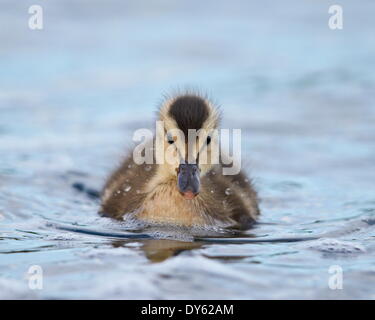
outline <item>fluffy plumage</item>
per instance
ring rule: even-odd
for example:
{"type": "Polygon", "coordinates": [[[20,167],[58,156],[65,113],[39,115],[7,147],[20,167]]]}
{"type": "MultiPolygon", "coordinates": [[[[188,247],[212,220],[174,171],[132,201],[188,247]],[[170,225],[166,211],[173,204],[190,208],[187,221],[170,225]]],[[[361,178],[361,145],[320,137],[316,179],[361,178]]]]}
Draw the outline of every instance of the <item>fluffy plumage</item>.
{"type": "MultiPolygon", "coordinates": [[[[130,214],[136,218],[154,224],[170,224],[182,226],[216,226],[243,229],[249,228],[256,219],[259,214],[257,195],[250,181],[243,172],[231,176],[222,174],[223,164],[199,164],[200,174],[200,192],[193,200],[187,200],[182,195],[177,186],[178,164],[147,164],[137,165],[130,155],[108,180],[102,193],[101,213],[119,220],[130,214]]],[[[184,132],[186,137],[188,129],[203,129],[210,130],[219,128],[220,115],[217,108],[204,97],[189,93],[167,99],[160,107],[158,117],[164,121],[166,130],[178,128],[184,132]]],[[[206,146],[209,153],[211,146],[206,146]]]]}

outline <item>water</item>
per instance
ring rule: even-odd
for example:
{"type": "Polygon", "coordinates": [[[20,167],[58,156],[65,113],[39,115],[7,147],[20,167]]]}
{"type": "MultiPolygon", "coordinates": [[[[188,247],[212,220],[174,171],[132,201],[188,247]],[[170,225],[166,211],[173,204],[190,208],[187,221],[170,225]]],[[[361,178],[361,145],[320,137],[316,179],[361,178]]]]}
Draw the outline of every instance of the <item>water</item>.
{"type": "Polygon", "coordinates": [[[44,31],[32,31],[27,28],[27,8],[36,1],[1,2],[0,26],[0,298],[120,298],[219,298],[294,298],[307,299],[374,298],[375,176],[375,77],[374,2],[367,0],[356,6],[353,2],[341,1],[344,9],[344,30],[334,32],[327,27],[328,3],[305,1],[264,1],[260,4],[243,1],[235,3],[213,1],[177,3],[165,0],[145,4],[127,1],[89,1],[78,4],[74,1],[44,3],[44,31]],[[155,108],[163,92],[184,85],[196,86],[208,91],[223,107],[225,127],[242,128],[244,166],[254,179],[261,199],[262,217],[254,229],[239,235],[201,234],[194,240],[182,230],[133,230],[127,225],[97,216],[98,202],[71,186],[78,182],[96,191],[130,146],[133,129],[151,126],[155,108]],[[29,290],[28,271],[31,265],[41,265],[44,274],[43,290],[29,290]],[[343,290],[331,290],[328,285],[331,266],[340,266],[343,272],[343,290]]]}

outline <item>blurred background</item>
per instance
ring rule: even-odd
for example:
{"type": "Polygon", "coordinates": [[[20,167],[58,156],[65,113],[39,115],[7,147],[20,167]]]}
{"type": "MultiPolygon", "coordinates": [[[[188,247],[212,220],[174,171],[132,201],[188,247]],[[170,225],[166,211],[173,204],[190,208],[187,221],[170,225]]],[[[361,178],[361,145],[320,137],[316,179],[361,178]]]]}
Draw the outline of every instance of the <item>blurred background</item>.
{"type": "Polygon", "coordinates": [[[372,282],[375,278],[373,260],[375,199],[374,192],[375,170],[375,36],[375,2],[294,0],[272,1],[125,1],[71,0],[51,1],[1,0],[0,7],[0,237],[0,297],[85,298],[117,297],[156,298],[315,298],[374,298],[372,282]],[[119,255],[107,248],[110,239],[70,234],[53,229],[49,223],[60,223],[113,230],[121,228],[96,217],[97,203],[76,192],[70,185],[78,180],[98,189],[129,147],[134,129],[152,125],[156,108],[164,93],[184,87],[198,88],[212,96],[223,107],[224,128],[242,128],[244,169],[253,176],[262,201],[261,225],[251,233],[255,237],[278,237],[301,235],[319,235],[340,230],[326,240],[300,247],[289,247],[284,244],[240,246],[207,246],[165,261],[163,267],[148,264],[147,256],[139,252],[148,244],[136,242],[131,249],[122,248],[119,255]],[[28,290],[24,279],[28,264],[43,264],[51,286],[39,293],[28,290]],[[337,262],[348,270],[347,290],[336,292],[327,289],[327,266],[337,262]],[[329,7],[337,3],[343,7],[343,30],[332,30],[328,27],[329,7]],[[31,30],[28,25],[30,6],[35,4],[43,7],[43,30],[31,30]],[[161,273],[173,274],[177,269],[181,275],[159,284],[161,273]],[[111,261],[111,270],[103,267],[99,261],[111,261]],[[279,283],[285,284],[281,291],[273,290],[279,283]],[[127,268],[123,264],[123,254],[127,259],[127,268]],[[135,282],[138,289],[130,294],[135,282]]]}
{"type": "MultiPolygon", "coordinates": [[[[294,139],[311,131],[316,135],[334,133],[334,141],[325,141],[318,154],[311,135],[304,137],[299,148],[289,155],[288,162],[293,165],[302,147],[307,146],[313,157],[328,159],[336,151],[336,159],[342,163],[342,151],[345,157],[356,156],[340,148],[340,138],[356,139],[356,151],[365,152],[368,148],[360,149],[360,144],[370,134],[369,127],[373,124],[374,62],[373,14],[375,5],[370,1],[363,1],[360,6],[350,1],[341,1],[344,11],[344,30],[331,30],[328,26],[328,7],[333,4],[328,1],[286,1],[277,5],[272,1],[239,1],[232,3],[225,1],[186,2],[166,1],[71,1],[39,2],[44,11],[44,30],[30,30],[28,26],[28,8],[36,1],[1,1],[0,93],[2,146],[25,149],[30,148],[40,157],[47,148],[57,148],[60,156],[64,155],[64,149],[77,147],[82,154],[82,141],[91,150],[100,143],[111,143],[118,149],[114,140],[127,138],[112,131],[140,121],[152,121],[153,113],[163,94],[178,87],[193,86],[209,93],[223,106],[224,118],[234,127],[233,121],[240,121],[241,127],[251,127],[253,136],[268,129],[279,130],[294,139]]],[[[274,154],[283,151],[277,149],[277,141],[264,138],[253,152],[260,152],[259,147],[268,148],[271,141],[274,154]]],[[[67,155],[66,161],[72,161],[79,166],[88,164],[67,155]]],[[[3,149],[2,159],[13,156],[3,149]]]]}

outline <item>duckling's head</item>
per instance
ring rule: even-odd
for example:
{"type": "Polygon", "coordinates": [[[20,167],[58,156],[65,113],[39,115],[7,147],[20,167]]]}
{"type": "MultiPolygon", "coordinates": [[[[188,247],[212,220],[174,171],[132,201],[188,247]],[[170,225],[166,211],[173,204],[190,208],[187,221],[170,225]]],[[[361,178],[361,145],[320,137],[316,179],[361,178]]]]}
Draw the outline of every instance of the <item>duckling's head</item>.
{"type": "Polygon", "coordinates": [[[220,114],[217,108],[208,99],[196,94],[182,94],[169,99],[162,105],[159,111],[159,120],[163,121],[164,131],[162,134],[164,141],[163,155],[166,160],[163,165],[163,172],[171,178],[176,179],[176,187],[183,196],[188,200],[192,199],[199,194],[200,188],[200,178],[207,173],[218,160],[218,143],[219,145],[218,131],[220,120],[220,114]]]}

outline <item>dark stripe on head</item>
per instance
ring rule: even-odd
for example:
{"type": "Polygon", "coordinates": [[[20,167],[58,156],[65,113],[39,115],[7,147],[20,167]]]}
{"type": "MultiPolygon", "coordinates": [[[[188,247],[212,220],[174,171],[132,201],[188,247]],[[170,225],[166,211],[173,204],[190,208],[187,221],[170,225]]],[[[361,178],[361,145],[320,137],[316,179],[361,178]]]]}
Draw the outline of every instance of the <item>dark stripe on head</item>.
{"type": "Polygon", "coordinates": [[[193,129],[198,130],[202,128],[203,124],[207,119],[209,115],[209,110],[206,101],[202,98],[197,96],[185,95],[177,98],[171,105],[169,111],[169,115],[176,121],[179,128],[181,130],[184,132],[186,139],[188,136],[188,129],[193,129]]]}

